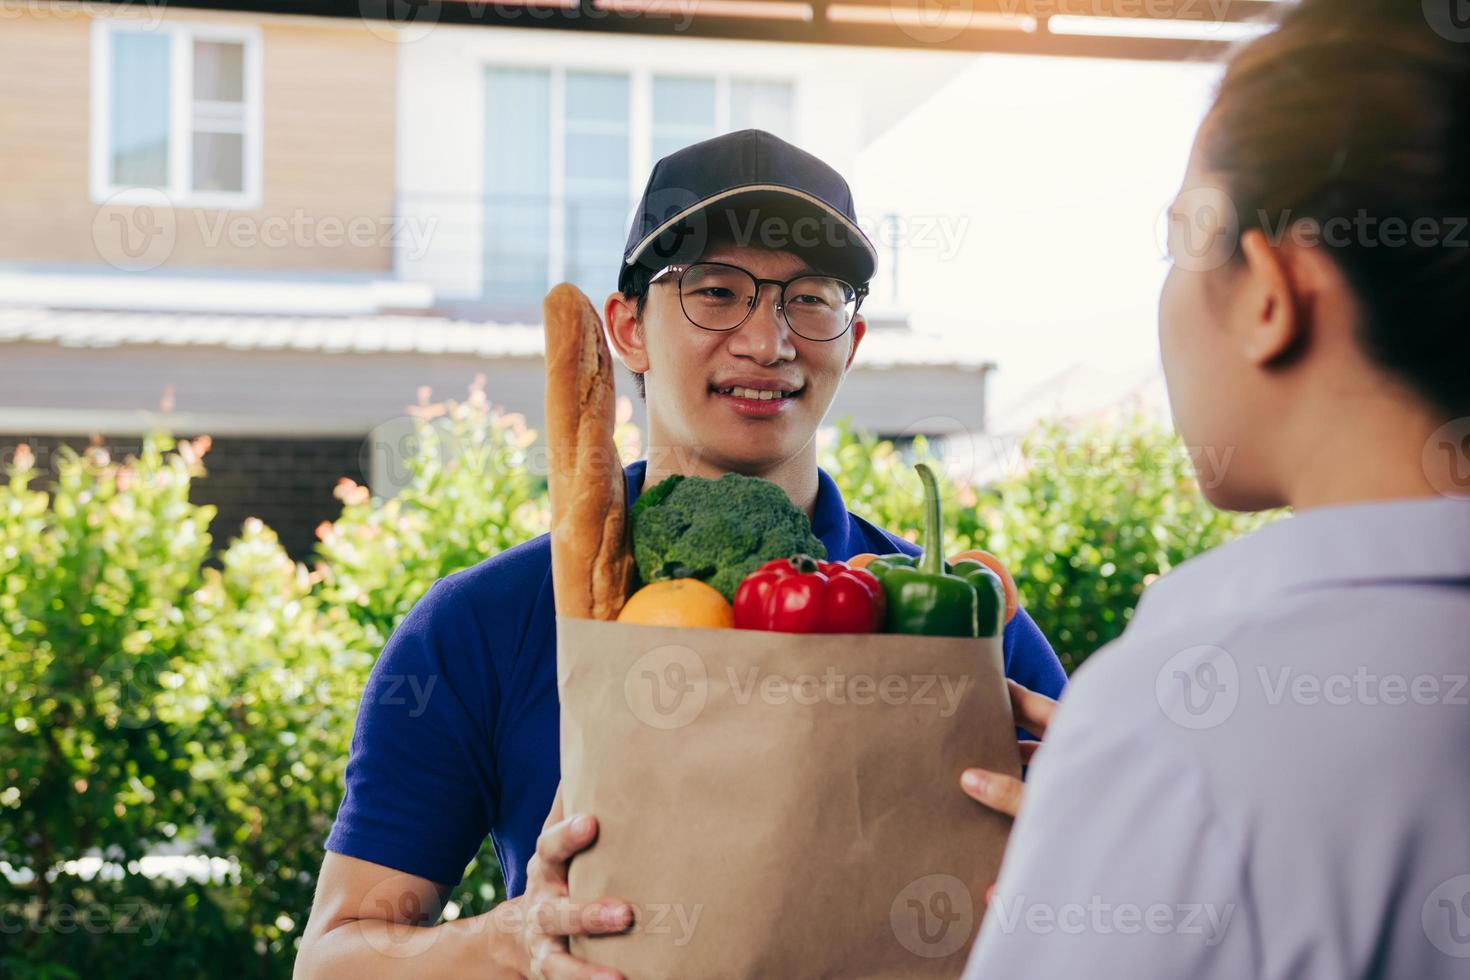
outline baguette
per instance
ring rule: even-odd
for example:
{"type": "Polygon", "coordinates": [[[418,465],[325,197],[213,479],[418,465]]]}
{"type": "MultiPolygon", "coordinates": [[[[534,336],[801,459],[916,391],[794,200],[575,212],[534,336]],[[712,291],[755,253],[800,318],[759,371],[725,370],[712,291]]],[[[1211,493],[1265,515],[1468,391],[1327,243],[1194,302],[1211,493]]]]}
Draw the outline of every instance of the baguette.
{"type": "Polygon", "coordinates": [[[633,568],[626,509],[626,481],[614,440],[616,404],[612,357],[599,316],[585,295],[576,287],[566,282],[550,290],[543,303],[547,379],[546,418],[551,509],[552,572],[556,614],[562,616],[608,620],[616,619],[627,595],[633,568]]]}

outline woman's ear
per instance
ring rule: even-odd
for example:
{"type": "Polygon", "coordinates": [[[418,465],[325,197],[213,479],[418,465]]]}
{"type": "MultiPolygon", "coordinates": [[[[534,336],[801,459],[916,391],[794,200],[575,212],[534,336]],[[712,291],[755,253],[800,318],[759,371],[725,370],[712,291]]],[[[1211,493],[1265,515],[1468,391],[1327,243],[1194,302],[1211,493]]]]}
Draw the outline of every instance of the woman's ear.
{"type": "Polygon", "coordinates": [[[604,319],[607,326],[610,342],[626,367],[635,374],[646,373],[650,367],[644,340],[644,333],[639,319],[636,298],[625,297],[619,290],[609,295],[605,303],[604,319]]]}
{"type": "Polygon", "coordinates": [[[1311,287],[1298,276],[1291,260],[1296,258],[1273,246],[1261,230],[1252,228],[1241,237],[1240,246],[1246,265],[1246,280],[1243,298],[1244,315],[1240,322],[1240,350],[1247,360],[1258,366],[1266,366],[1287,356],[1298,348],[1306,339],[1311,287]]]}

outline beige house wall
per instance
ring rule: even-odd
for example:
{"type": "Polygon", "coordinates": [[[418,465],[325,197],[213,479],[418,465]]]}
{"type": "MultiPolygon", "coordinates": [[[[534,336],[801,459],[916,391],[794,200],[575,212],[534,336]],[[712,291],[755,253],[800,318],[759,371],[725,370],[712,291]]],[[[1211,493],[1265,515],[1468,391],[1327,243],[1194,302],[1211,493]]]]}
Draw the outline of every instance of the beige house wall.
{"type": "MultiPolygon", "coordinates": [[[[178,208],[171,216],[175,239],[160,269],[235,268],[372,274],[391,272],[395,174],[396,45],[370,32],[362,22],[173,10],[160,5],[119,8],[119,16],[156,17],[171,21],[257,26],[261,32],[263,79],[262,207],[249,210],[178,208]]],[[[105,5],[0,1],[0,262],[104,264],[108,252],[94,237],[94,226],[106,227],[114,209],[131,220],[133,210],[93,202],[89,183],[92,19],[105,5]]]]}

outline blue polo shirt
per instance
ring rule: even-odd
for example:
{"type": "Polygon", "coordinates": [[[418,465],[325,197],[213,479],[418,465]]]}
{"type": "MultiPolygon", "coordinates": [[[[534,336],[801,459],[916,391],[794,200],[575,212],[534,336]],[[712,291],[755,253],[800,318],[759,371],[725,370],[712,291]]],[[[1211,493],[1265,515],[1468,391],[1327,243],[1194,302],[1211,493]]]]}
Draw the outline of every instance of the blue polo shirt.
{"type": "MultiPolygon", "coordinates": [[[[555,627],[549,535],[543,535],[437,581],[397,626],[372,671],[362,697],[345,777],[346,791],[325,847],[330,850],[450,886],[457,884],[488,833],[493,838],[510,896],[523,892],[526,868],[560,780],[555,627]]],[[[863,553],[917,552],[915,545],[848,512],[834,480],[821,470],[811,528],[835,561],[863,553]]],[[[1006,628],[1003,646],[1007,674],[1027,687],[1057,698],[1067,679],[1046,638],[1022,609],[1006,628]]],[[[626,468],[629,506],[641,490],[646,463],[639,460],[626,468]]]]}

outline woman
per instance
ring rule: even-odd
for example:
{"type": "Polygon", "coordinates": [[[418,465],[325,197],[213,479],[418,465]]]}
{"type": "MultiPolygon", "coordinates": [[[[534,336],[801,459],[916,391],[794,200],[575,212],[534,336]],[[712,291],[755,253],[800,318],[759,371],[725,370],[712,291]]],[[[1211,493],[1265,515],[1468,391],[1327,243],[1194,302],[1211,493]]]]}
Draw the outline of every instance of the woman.
{"type": "MultiPolygon", "coordinates": [[[[1290,506],[1297,514],[1181,567],[1148,590],[1127,633],[1083,669],[1052,722],[1048,701],[1016,691],[1022,724],[1047,733],[967,977],[1247,978],[1465,977],[1470,961],[1470,501],[1470,48],[1427,1],[1306,0],[1233,58],[1198,136],[1173,226],[1207,230],[1219,215],[1237,215],[1239,235],[1176,236],[1160,307],[1160,341],[1177,427],[1199,459],[1229,460],[1222,479],[1204,488],[1215,505],[1241,511],[1290,506]]],[[[964,785],[978,800],[1014,813],[1020,786],[995,774],[970,772],[964,785]]]]}

